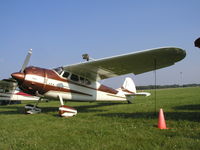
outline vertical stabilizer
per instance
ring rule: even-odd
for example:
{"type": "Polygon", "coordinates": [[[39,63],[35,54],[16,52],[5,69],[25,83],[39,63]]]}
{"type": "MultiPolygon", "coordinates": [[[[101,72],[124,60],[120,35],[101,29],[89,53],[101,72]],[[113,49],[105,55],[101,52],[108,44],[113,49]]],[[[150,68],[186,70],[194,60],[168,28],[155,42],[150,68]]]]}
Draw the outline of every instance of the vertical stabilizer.
{"type": "Polygon", "coordinates": [[[129,77],[126,77],[124,82],[121,88],[123,88],[121,89],[129,93],[136,93],[136,89],[134,81],[129,77]]]}
{"type": "Polygon", "coordinates": [[[128,102],[128,103],[132,103],[134,97],[137,96],[150,96],[151,94],[152,93],[145,92],[141,92],[137,93],[135,84],[133,80],[129,77],[126,77],[124,82],[122,86],[120,87],[122,88],[117,89],[118,91],[117,95],[125,95],[128,102]]]}
{"type": "Polygon", "coordinates": [[[135,84],[133,80],[129,77],[126,77],[124,82],[121,88],[117,90],[120,91],[120,90],[127,96],[150,96],[151,94],[152,93],[144,92],[139,92],[137,93],[135,84]]]}

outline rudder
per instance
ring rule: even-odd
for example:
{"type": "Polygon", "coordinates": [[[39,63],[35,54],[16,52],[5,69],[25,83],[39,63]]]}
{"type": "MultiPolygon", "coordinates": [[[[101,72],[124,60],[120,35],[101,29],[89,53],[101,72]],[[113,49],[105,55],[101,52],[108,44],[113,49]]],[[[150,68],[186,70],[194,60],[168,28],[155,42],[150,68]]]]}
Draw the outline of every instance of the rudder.
{"type": "Polygon", "coordinates": [[[130,77],[126,77],[124,82],[121,88],[124,92],[132,93],[136,93],[136,87],[134,82],[130,77]]]}

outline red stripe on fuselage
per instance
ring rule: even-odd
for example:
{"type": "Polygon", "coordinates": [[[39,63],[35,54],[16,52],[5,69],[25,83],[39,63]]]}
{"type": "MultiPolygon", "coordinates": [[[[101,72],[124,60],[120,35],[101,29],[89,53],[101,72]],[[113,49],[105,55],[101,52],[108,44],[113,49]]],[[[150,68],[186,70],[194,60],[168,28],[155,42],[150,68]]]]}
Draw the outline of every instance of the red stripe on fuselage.
{"type": "Polygon", "coordinates": [[[125,90],[122,86],[122,89],[121,87],[122,91],[132,94],[133,94],[135,93],[130,91],[126,89],[125,90]]]}
{"type": "Polygon", "coordinates": [[[33,96],[31,95],[23,92],[19,92],[14,95],[16,95],[29,96],[33,96]]]}

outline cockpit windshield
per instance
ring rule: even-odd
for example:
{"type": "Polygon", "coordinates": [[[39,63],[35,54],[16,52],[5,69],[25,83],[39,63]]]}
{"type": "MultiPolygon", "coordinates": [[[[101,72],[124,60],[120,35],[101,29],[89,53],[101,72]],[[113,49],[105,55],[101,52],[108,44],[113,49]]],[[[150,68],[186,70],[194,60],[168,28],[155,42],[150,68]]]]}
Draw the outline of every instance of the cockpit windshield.
{"type": "Polygon", "coordinates": [[[63,68],[61,67],[56,68],[52,69],[55,70],[59,75],[63,72],[63,68]]]}

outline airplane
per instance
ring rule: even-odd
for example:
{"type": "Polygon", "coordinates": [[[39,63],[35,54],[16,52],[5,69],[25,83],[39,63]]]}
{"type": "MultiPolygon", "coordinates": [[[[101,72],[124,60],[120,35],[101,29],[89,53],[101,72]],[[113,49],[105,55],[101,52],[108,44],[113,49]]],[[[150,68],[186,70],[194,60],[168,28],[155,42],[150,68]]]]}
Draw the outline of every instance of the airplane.
{"type": "Polygon", "coordinates": [[[21,103],[22,99],[24,101],[38,101],[39,99],[39,97],[33,96],[29,94],[23,92],[18,89],[17,88],[17,84],[15,80],[11,79],[3,79],[5,80],[0,80],[0,105],[13,104],[17,104],[21,103]]]}
{"type": "Polygon", "coordinates": [[[34,114],[42,111],[37,106],[42,98],[52,99],[59,100],[61,105],[59,108],[59,115],[63,117],[69,117],[73,116],[77,114],[77,110],[71,107],[64,105],[64,100],[69,101],[87,101],[92,102],[97,101],[126,101],[130,103],[135,96],[140,95],[148,96],[151,94],[146,92],[137,93],[134,82],[131,78],[126,78],[121,88],[115,89],[104,85],[99,82],[101,80],[110,78],[131,73],[136,75],[170,66],[183,59],[186,55],[186,51],[180,48],[172,47],[165,47],[159,48],[145,50],[116,56],[99,59],[95,60],[91,60],[87,54],[82,57],[87,60],[86,62],[58,67],[59,68],[49,69],[32,66],[27,67],[32,53],[32,49],[30,49],[27,55],[20,71],[11,74],[12,78],[16,80],[21,91],[28,94],[35,96],[40,97],[36,104],[31,106],[27,106],[30,113],[34,114]]]}

